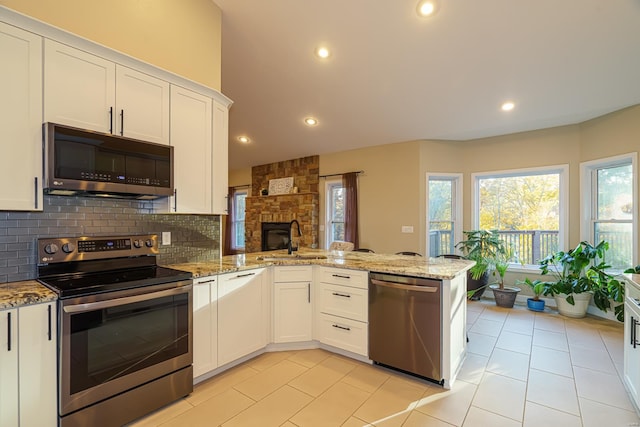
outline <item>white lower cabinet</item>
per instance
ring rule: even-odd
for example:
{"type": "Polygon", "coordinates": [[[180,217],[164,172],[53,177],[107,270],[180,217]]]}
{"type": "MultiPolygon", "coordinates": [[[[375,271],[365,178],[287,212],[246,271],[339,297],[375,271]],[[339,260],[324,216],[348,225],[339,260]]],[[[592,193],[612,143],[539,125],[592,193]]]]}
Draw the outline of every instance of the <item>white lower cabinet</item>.
{"type": "Polygon", "coordinates": [[[194,280],[193,291],[193,372],[194,378],[198,377],[211,371],[218,367],[218,316],[217,297],[218,293],[217,286],[217,276],[209,276],[194,280]]]}
{"type": "Polygon", "coordinates": [[[311,266],[286,266],[284,267],[274,267],[274,309],[273,316],[274,322],[273,329],[274,333],[273,342],[280,343],[311,341],[312,337],[312,285],[313,271],[311,266]]]}
{"type": "Polygon", "coordinates": [[[43,426],[57,426],[57,410],[56,317],[55,302],[49,303],[26,306],[14,309],[0,311],[0,372],[2,380],[0,382],[0,426],[43,426]]]}
{"type": "Polygon", "coordinates": [[[640,338],[638,334],[640,331],[640,289],[631,284],[627,283],[625,289],[625,302],[624,341],[624,383],[635,406],[637,411],[640,407],[640,338]]]}
{"type": "Polygon", "coordinates": [[[343,269],[330,267],[318,267],[316,274],[317,285],[316,290],[317,299],[316,314],[316,338],[322,343],[364,356],[368,356],[368,272],[364,271],[343,269]]]}
{"type": "Polygon", "coordinates": [[[264,268],[218,275],[218,364],[221,366],[265,347],[267,343],[269,317],[268,292],[264,268]]]}

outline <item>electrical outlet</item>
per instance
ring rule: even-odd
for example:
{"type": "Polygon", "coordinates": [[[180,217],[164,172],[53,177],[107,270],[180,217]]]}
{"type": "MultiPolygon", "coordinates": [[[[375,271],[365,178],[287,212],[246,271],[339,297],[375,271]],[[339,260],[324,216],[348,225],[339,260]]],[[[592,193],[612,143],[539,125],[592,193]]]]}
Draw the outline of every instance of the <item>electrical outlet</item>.
{"type": "Polygon", "coordinates": [[[171,232],[162,232],[162,245],[170,245],[171,243],[171,232]]]}
{"type": "Polygon", "coordinates": [[[414,226],[402,226],[401,231],[403,233],[412,233],[414,232],[413,227],[414,226]]]}

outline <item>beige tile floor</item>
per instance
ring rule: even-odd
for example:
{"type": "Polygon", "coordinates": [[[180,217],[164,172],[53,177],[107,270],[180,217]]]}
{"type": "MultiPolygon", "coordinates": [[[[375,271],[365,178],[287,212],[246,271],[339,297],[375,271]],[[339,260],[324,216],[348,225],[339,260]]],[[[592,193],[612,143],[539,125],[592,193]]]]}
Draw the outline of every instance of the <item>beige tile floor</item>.
{"type": "Polygon", "coordinates": [[[621,325],[597,318],[567,319],[551,311],[536,314],[521,307],[502,309],[485,301],[468,303],[468,355],[458,379],[450,391],[426,382],[320,350],[266,353],[196,386],[191,395],[134,423],[132,427],[167,426],[319,426],[492,427],[524,426],[529,427],[615,427],[640,426],[640,421],[628,397],[620,378],[623,362],[623,329],[621,325]]]}

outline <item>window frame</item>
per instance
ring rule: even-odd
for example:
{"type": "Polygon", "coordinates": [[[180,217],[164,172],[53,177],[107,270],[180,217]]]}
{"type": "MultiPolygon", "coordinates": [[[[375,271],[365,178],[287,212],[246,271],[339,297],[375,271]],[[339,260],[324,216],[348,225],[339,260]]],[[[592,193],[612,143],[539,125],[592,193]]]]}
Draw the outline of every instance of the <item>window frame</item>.
{"type": "Polygon", "coordinates": [[[597,220],[596,209],[597,197],[595,193],[597,190],[597,185],[595,185],[594,174],[597,170],[605,168],[628,165],[630,162],[632,169],[632,201],[633,205],[632,214],[632,265],[636,265],[638,258],[638,194],[637,196],[638,189],[637,182],[638,178],[637,163],[637,152],[633,152],[615,156],[597,159],[580,163],[580,179],[581,183],[580,200],[580,236],[581,240],[586,240],[594,243],[594,225],[597,220]]]}
{"type": "MultiPolygon", "coordinates": [[[[333,206],[333,200],[331,196],[332,190],[337,187],[344,189],[344,185],[341,178],[335,178],[331,179],[327,178],[325,181],[325,196],[326,204],[325,211],[325,249],[328,249],[333,241],[332,224],[333,214],[332,210],[333,206]]],[[[346,193],[345,196],[344,194],[346,204],[346,193]]]]}
{"type": "Polygon", "coordinates": [[[233,193],[231,196],[231,213],[230,211],[231,219],[231,249],[235,251],[244,251],[246,243],[246,238],[245,241],[245,245],[241,246],[237,246],[236,234],[238,223],[246,224],[246,211],[245,216],[241,221],[237,216],[237,200],[238,196],[244,195],[245,199],[245,208],[246,206],[246,198],[249,194],[249,188],[242,189],[234,189],[233,193]]]}
{"type": "MultiPolygon", "coordinates": [[[[542,175],[555,173],[559,174],[559,217],[558,246],[560,249],[565,248],[569,241],[568,237],[569,235],[568,216],[569,212],[569,164],[560,164],[547,166],[514,169],[472,173],[471,178],[472,185],[471,222],[473,229],[478,229],[479,225],[480,179],[495,178],[505,178],[519,176],[542,175]]],[[[509,267],[509,271],[523,271],[528,272],[540,270],[537,264],[527,264],[511,263],[509,267]]]]}
{"type": "Polygon", "coordinates": [[[452,210],[453,233],[452,238],[454,242],[454,254],[461,255],[460,251],[455,248],[455,244],[462,240],[463,232],[463,173],[436,173],[426,172],[426,200],[425,204],[426,208],[426,230],[425,257],[431,257],[429,239],[430,226],[429,203],[429,184],[430,180],[447,180],[452,181],[452,188],[454,193],[452,196],[453,209],[452,210]]]}

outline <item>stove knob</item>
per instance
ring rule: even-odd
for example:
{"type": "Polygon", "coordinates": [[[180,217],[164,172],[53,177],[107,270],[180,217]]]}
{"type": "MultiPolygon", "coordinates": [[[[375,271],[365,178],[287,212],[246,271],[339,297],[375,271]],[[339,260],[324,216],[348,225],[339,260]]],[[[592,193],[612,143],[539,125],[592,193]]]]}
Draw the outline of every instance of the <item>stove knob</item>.
{"type": "Polygon", "coordinates": [[[148,239],[145,241],[145,245],[150,248],[152,248],[154,245],[154,243],[152,239],[148,239]]]}
{"type": "Polygon", "coordinates": [[[44,248],[44,251],[48,254],[52,255],[58,252],[59,248],[56,244],[52,243],[51,244],[47,244],[44,248]]]}
{"type": "Polygon", "coordinates": [[[74,252],[76,247],[75,244],[71,243],[65,243],[62,247],[63,252],[67,253],[71,253],[74,252]]]}
{"type": "Polygon", "coordinates": [[[141,248],[143,244],[142,240],[139,240],[137,239],[133,241],[134,247],[137,248],[141,248]]]}

